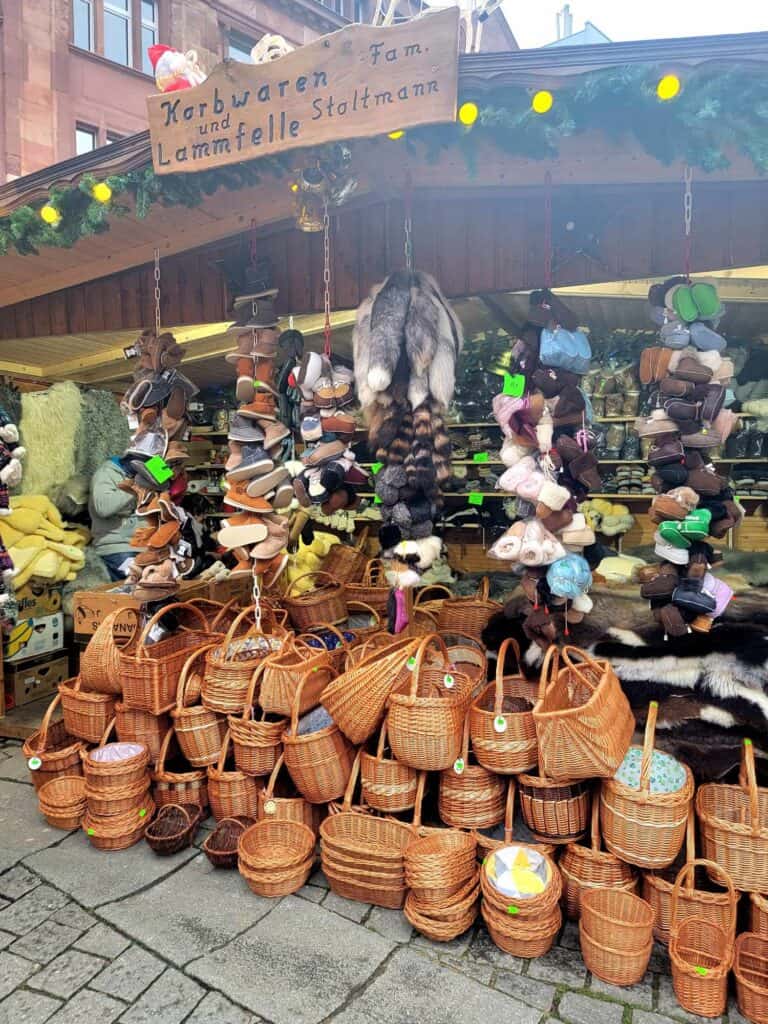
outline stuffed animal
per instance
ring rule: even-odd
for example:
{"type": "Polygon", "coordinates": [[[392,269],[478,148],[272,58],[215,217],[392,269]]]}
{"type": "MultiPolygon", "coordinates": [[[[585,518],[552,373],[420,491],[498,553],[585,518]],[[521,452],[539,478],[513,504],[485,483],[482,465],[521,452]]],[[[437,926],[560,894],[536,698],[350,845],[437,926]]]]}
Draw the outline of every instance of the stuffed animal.
{"type": "Polygon", "coordinates": [[[165,93],[191,88],[204,82],[206,78],[205,73],[200,69],[196,51],[190,50],[185,53],[163,44],[157,44],[148,48],[147,52],[154,70],[156,84],[159,91],[165,93]]]}

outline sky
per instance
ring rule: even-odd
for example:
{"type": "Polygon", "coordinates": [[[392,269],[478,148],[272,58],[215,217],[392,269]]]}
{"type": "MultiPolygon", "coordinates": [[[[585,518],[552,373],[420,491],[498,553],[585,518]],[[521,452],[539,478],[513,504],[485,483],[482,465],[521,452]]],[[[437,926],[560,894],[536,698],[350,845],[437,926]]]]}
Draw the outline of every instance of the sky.
{"type": "MultiPolygon", "coordinates": [[[[586,20],[590,20],[613,41],[750,32],[768,30],[768,7],[760,0],[730,0],[726,5],[717,0],[571,0],[574,33],[582,29],[586,20]]],[[[529,0],[504,0],[504,11],[520,46],[526,48],[545,45],[556,38],[556,12],[563,7],[563,0],[538,0],[537,4],[529,0]]]]}

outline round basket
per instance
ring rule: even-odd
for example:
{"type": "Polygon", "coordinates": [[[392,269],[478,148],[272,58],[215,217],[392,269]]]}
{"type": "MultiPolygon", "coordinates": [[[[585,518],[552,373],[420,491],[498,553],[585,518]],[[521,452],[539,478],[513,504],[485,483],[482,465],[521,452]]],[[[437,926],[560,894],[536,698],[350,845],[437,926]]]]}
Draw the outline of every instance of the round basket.
{"type": "Polygon", "coordinates": [[[435,916],[428,911],[422,910],[416,898],[412,892],[408,893],[404,907],[404,914],[409,923],[420,933],[431,940],[437,942],[448,942],[464,934],[474,923],[478,914],[479,886],[475,880],[466,908],[460,913],[448,918],[443,918],[435,916]]]}
{"type": "Polygon", "coordinates": [[[733,960],[733,938],[712,922],[696,917],[689,917],[682,921],[675,920],[673,895],[673,921],[669,947],[674,992],[681,1009],[702,1017],[721,1017],[726,1009],[728,978],[733,960]]]}
{"type": "Polygon", "coordinates": [[[490,587],[488,577],[483,577],[476,596],[467,598],[451,598],[443,601],[438,614],[437,627],[440,633],[459,633],[482,641],[482,634],[491,616],[502,611],[502,605],[488,599],[490,587]]]}
{"type": "Polygon", "coordinates": [[[438,812],[441,820],[453,827],[472,829],[491,828],[503,820],[505,812],[506,796],[504,778],[480,765],[470,763],[469,720],[468,715],[464,723],[462,739],[462,750],[452,767],[440,773],[438,797],[438,812]]]}
{"type": "Polygon", "coordinates": [[[151,761],[155,761],[159,755],[164,738],[172,729],[170,717],[165,714],[157,715],[138,709],[130,707],[119,701],[115,706],[115,730],[119,741],[142,743],[147,747],[151,761]]]}
{"type": "Polygon", "coordinates": [[[445,634],[443,637],[452,666],[471,680],[473,698],[477,697],[482,689],[486,686],[488,675],[488,660],[485,648],[481,642],[473,638],[456,634],[445,634]]]}
{"type": "Polygon", "coordinates": [[[396,813],[412,809],[415,803],[418,778],[416,769],[400,763],[392,757],[384,758],[387,747],[387,723],[385,717],[380,731],[375,755],[361,750],[360,769],[362,796],[365,803],[375,810],[385,813],[396,813]]]}
{"type": "Polygon", "coordinates": [[[223,818],[241,816],[257,818],[258,797],[255,779],[236,769],[227,770],[225,766],[230,740],[230,733],[227,729],[220,751],[217,763],[207,767],[208,785],[208,796],[211,813],[217,821],[223,818]]]}
{"type": "Polygon", "coordinates": [[[381,559],[372,559],[366,564],[361,583],[346,580],[347,598],[349,602],[361,603],[372,609],[380,616],[386,614],[391,586],[386,581],[385,567],[381,559]]]}
{"type": "Polygon", "coordinates": [[[142,808],[146,807],[149,797],[150,779],[149,773],[145,772],[144,778],[125,787],[111,789],[106,792],[90,789],[86,778],[85,783],[85,793],[88,811],[91,816],[108,817],[127,814],[134,810],[137,812],[142,808]]]}
{"type": "Polygon", "coordinates": [[[652,945],[653,913],[652,909],[644,900],[629,892],[613,889],[592,889],[581,893],[581,925],[596,944],[630,954],[638,953],[652,945]]]}
{"type": "Polygon", "coordinates": [[[240,837],[246,829],[254,823],[254,819],[246,816],[221,819],[202,844],[202,850],[213,867],[223,869],[231,869],[237,867],[238,859],[238,845],[240,837]]]}
{"type": "Polygon", "coordinates": [[[216,645],[208,645],[192,653],[183,666],[179,679],[176,708],[171,712],[177,740],[183,754],[190,764],[195,767],[206,767],[217,761],[226,729],[226,720],[219,714],[202,705],[186,707],[188,682],[196,662],[214,649],[216,645]]]}
{"type": "Polygon", "coordinates": [[[633,789],[616,779],[603,779],[600,792],[601,812],[601,827],[606,847],[623,861],[648,870],[668,867],[674,860],[682,846],[694,791],[694,781],[690,769],[684,765],[685,782],[681,789],[671,793],[655,793],[650,791],[650,773],[658,705],[654,700],[649,707],[642,753],[639,789],[633,789]]]}
{"type": "Polygon", "coordinates": [[[130,642],[131,635],[116,636],[118,619],[126,610],[120,609],[105,616],[92,635],[87,645],[80,655],[79,674],[83,690],[105,694],[120,695],[122,691],[120,676],[119,650],[130,642]]]}
{"type": "Polygon", "coordinates": [[[114,716],[116,699],[113,695],[99,692],[87,692],[82,689],[81,678],[77,678],[58,685],[64,721],[67,732],[89,743],[98,743],[107,726],[114,716]]]}
{"type": "Polygon", "coordinates": [[[751,893],[749,897],[749,908],[750,912],[749,925],[749,931],[763,936],[768,937],[768,899],[765,895],[756,893],[751,893]]]}
{"type": "Polygon", "coordinates": [[[331,656],[325,648],[318,649],[291,637],[283,645],[280,651],[272,655],[266,660],[259,693],[259,703],[265,712],[289,717],[299,683],[311,672],[313,677],[303,686],[299,713],[302,714],[317,704],[330,679],[327,671],[332,665],[331,656]]]}
{"type": "Polygon", "coordinates": [[[201,693],[202,704],[210,711],[225,715],[241,713],[245,705],[250,682],[254,670],[263,660],[280,650],[285,633],[279,626],[270,634],[262,632],[261,618],[254,606],[245,609],[235,618],[223,640],[207,650],[201,693]],[[237,632],[250,616],[254,618],[254,626],[236,637],[237,632]]]}
{"type": "Polygon", "coordinates": [[[738,1008],[743,1016],[756,1024],[768,1024],[768,939],[760,935],[746,932],[738,936],[736,942],[733,968],[735,977],[738,1008]]]}
{"type": "Polygon", "coordinates": [[[609,852],[601,850],[601,840],[599,826],[599,805],[597,800],[593,800],[591,814],[591,846],[571,844],[565,847],[558,864],[563,880],[563,906],[568,918],[577,919],[580,914],[580,898],[583,891],[596,888],[605,889],[616,889],[636,894],[639,880],[634,869],[609,852]]]}
{"type": "Polygon", "coordinates": [[[202,809],[194,804],[167,804],[159,810],[156,818],[147,826],[144,836],[146,842],[153,852],[161,856],[170,856],[190,846],[202,818],[202,809]]]}
{"type": "Polygon", "coordinates": [[[261,896],[272,897],[287,895],[296,891],[304,885],[312,869],[314,859],[315,833],[302,824],[290,821],[266,820],[258,822],[246,830],[240,837],[238,845],[238,868],[252,891],[261,896]]]}
{"type": "MultiPolygon", "coordinates": [[[[287,611],[291,622],[300,632],[309,630],[319,622],[337,624],[347,619],[346,585],[326,571],[307,573],[293,581],[283,598],[283,604],[287,611]],[[292,590],[300,580],[307,580],[311,578],[315,581],[314,589],[293,597],[292,590]]],[[[331,549],[331,554],[338,545],[331,549]]]]}
{"type": "Polygon", "coordinates": [[[282,750],[282,735],[288,723],[287,718],[279,717],[268,721],[266,712],[262,711],[260,718],[254,716],[257,688],[264,670],[264,662],[252,674],[242,714],[241,716],[230,715],[228,721],[233,747],[236,767],[245,774],[256,777],[269,775],[273,770],[282,750]]]}
{"type": "Polygon", "coordinates": [[[140,841],[155,812],[155,805],[150,798],[139,811],[133,810],[124,815],[116,815],[103,818],[86,811],[81,824],[92,846],[98,849],[110,852],[125,849],[140,841]]]}
{"type": "MultiPolygon", "coordinates": [[[[298,794],[292,782],[287,786],[281,782],[280,776],[284,766],[284,756],[281,752],[265,788],[258,791],[258,820],[272,819],[294,821],[304,824],[316,833],[319,826],[320,808],[310,803],[303,797],[298,794]]],[[[289,777],[287,771],[283,775],[289,777]]]]}
{"type": "Polygon", "coordinates": [[[590,806],[590,787],[585,781],[557,782],[539,775],[521,774],[517,778],[522,816],[535,839],[546,844],[559,845],[577,842],[586,832],[590,806]]]}
{"type": "Polygon", "coordinates": [[[366,526],[361,532],[358,542],[355,546],[342,543],[334,544],[323,562],[323,569],[325,573],[345,584],[350,583],[359,583],[363,578],[368,564],[368,560],[364,550],[368,535],[368,530],[366,526]]]}
{"type": "Polygon", "coordinates": [[[61,776],[44,784],[38,792],[39,809],[51,827],[69,831],[78,828],[86,810],[85,783],[83,777],[61,776]]]}
{"type": "Polygon", "coordinates": [[[652,950],[652,941],[645,948],[634,950],[620,950],[606,944],[595,941],[586,930],[582,921],[579,922],[579,933],[582,956],[586,967],[593,975],[608,984],[627,987],[639,983],[645,975],[652,950]]]}
{"type": "Polygon", "coordinates": [[[414,610],[422,611],[434,616],[436,620],[446,600],[452,600],[454,597],[453,592],[446,586],[442,584],[430,584],[419,589],[414,601],[414,610]]]}
{"type": "Polygon", "coordinates": [[[521,672],[519,647],[513,638],[504,641],[498,653],[495,682],[484,689],[472,705],[469,714],[470,735],[477,760],[483,767],[500,774],[518,774],[535,768],[538,762],[538,748],[533,713],[534,694],[532,685],[521,672]],[[506,661],[510,649],[514,654],[517,672],[505,675],[506,661]]]}
{"type": "Polygon", "coordinates": [[[22,747],[22,754],[26,760],[32,782],[37,792],[48,782],[60,776],[83,776],[82,766],[81,753],[84,749],[83,741],[71,735],[67,730],[63,720],[52,722],[52,715],[61,702],[61,697],[58,693],[49,705],[41,722],[40,728],[25,740],[22,747]]]}
{"type": "Polygon", "coordinates": [[[172,728],[164,737],[152,776],[154,800],[159,807],[168,804],[196,804],[203,808],[208,808],[207,775],[205,769],[191,769],[183,771],[171,771],[166,769],[166,761],[173,732],[172,728]]]}
{"type": "Polygon", "coordinates": [[[405,875],[407,883],[420,910],[435,906],[442,907],[453,902],[471,880],[475,880],[477,871],[476,854],[476,841],[472,835],[452,829],[433,829],[426,835],[413,839],[405,849],[405,875]]]}
{"type": "Polygon", "coordinates": [[[101,738],[99,746],[82,754],[83,772],[87,789],[96,796],[109,797],[112,793],[121,791],[136,784],[148,782],[149,751],[144,744],[130,742],[106,743],[115,723],[114,718],[101,738]]]}
{"type": "Polygon", "coordinates": [[[527,918],[523,921],[514,916],[508,916],[483,899],[481,903],[481,913],[492,941],[503,951],[513,956],[529,959],[533,959],[545,955],[551,948],[562,925],[562,915],[559,905],[555,904],[544,912],[536,919],[527,918]]]}

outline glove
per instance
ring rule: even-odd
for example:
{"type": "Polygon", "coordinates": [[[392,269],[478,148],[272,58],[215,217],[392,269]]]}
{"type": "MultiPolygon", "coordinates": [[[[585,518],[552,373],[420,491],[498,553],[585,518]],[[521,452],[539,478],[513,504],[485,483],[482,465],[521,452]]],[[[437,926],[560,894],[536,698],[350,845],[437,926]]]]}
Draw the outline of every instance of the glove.
{"type": "Polygon", "coordinates": [[[22,478],[22,466],[18,459],[12,458],[0,471],[0,482],[9,487],[13,487],[19,484],[22,478]]]}

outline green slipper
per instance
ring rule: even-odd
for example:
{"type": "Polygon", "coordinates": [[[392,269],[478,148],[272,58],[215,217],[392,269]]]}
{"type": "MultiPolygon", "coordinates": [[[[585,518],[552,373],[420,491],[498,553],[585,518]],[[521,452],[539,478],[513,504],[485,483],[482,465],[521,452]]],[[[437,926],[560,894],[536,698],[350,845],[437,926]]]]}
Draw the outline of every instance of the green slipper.
{"type": "Polygon", "coordinates": [[[663,521],[658,528],[659,535],[667,542],[678,548],[686,548],[690,547],[691,541],[682,535],[678,528],[680,524],[678,521],[663,521]]]}
{"type": "Polygon", "coordinates": [[[675,289],[672,299],[673,307],[679,318],[683,321],[688,323],[694,321],[699,318],[700,314],[699,310],[693,298],[691,287],[681,286],[675,289]]]}
{"type": "Polygon", "coordinates": [[[707,320],[711,320],[722,314],[722,305],[719,299],[715,286],[707,283],[696,283],[690,288],[691,298],[698,311],[696,319],[707,320]]]}
{"type": "Polygon", "coordinates": [[[708,536],[712,517],[711,513],[709,509],[701,508],[703,509],[697,509],[690,513],[681,521],[677,522],[677,528],[681,537],[689,541],[696,540],[703,540],[708,536]]]}

